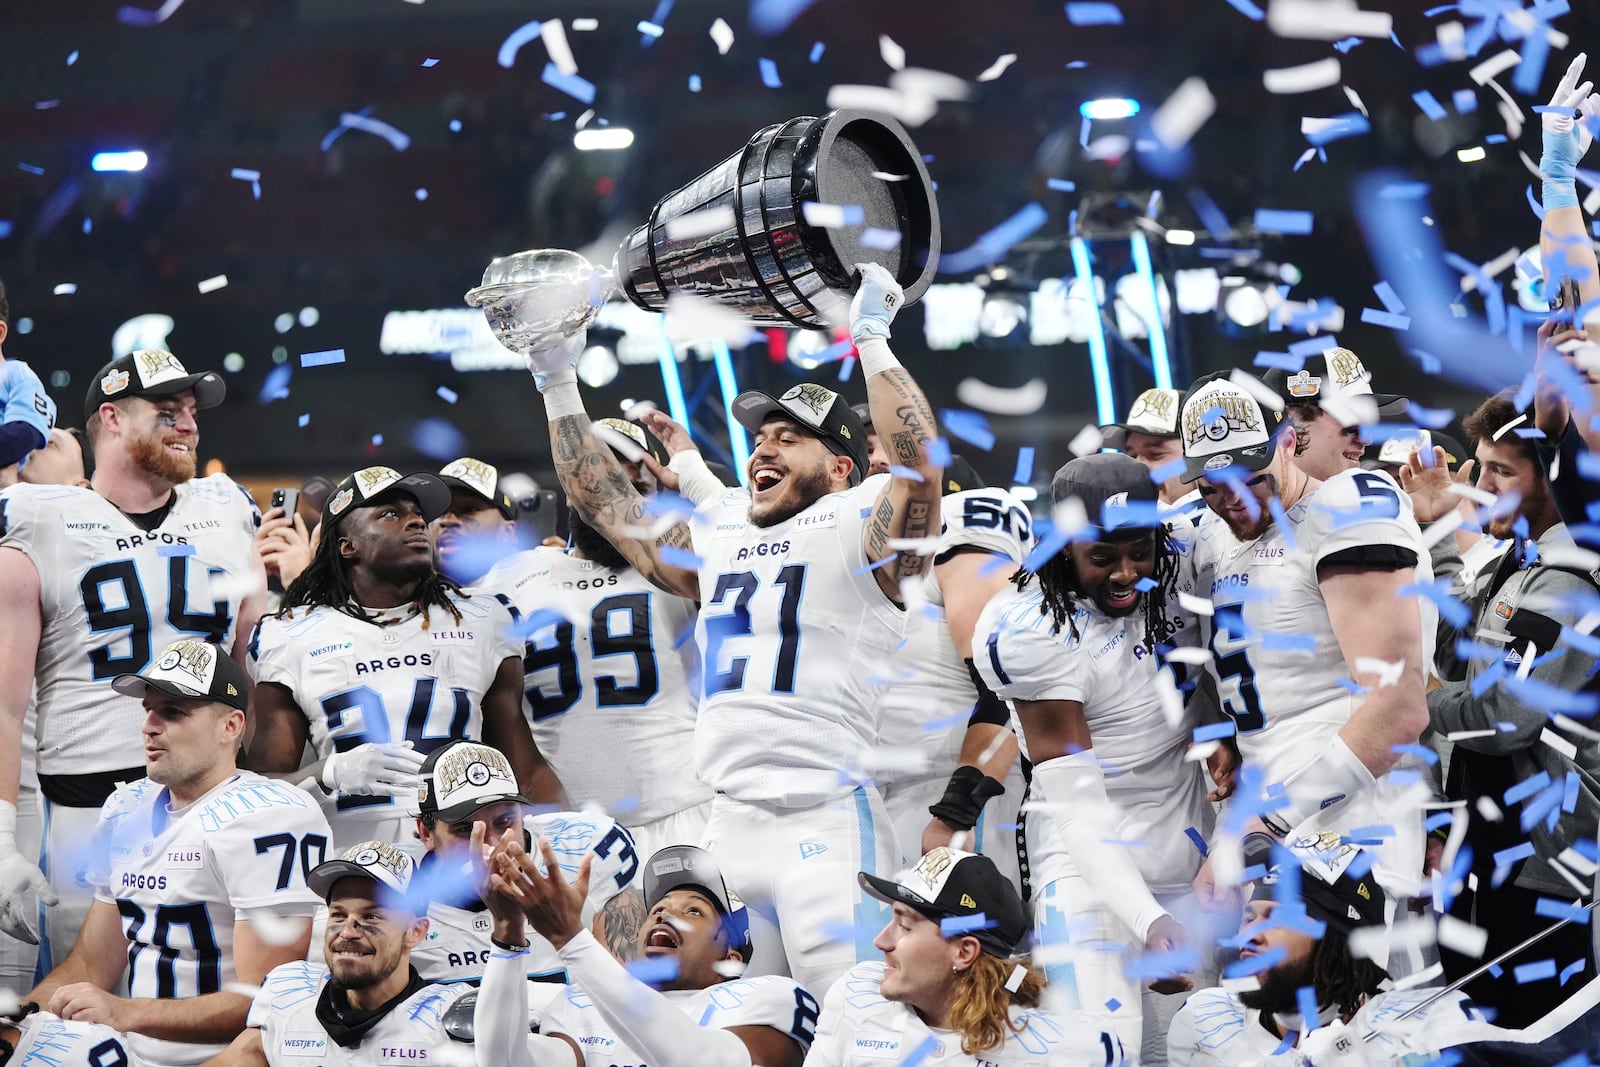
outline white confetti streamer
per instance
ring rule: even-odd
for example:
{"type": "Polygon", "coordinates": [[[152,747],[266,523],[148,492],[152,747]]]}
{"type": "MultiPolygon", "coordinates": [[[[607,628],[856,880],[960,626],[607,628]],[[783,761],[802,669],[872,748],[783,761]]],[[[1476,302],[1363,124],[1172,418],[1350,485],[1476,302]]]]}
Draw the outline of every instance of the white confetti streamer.
{"type": "Polygon", "coordinates": [[[967,378],[958,383],[957,398],[964,406],[992,414],[1014,416],[1031,414],[1040,410],[1044,405],[1048,392],[1048,383],[1040,378],[1033,379],[1021,386],[1010,388],[995,386],[975,378],[967,378]]]}
{"type": "Polygon", "coordinates": [[[1473,958],[1480,958],[1486,948],[1489,931],[1448,914],[1439,916],[1437,939],[1439,946],[1473,958]]]}
{"type": "Polygon", "coordinates": [[[1469,70],[1469,77],[1480,86],[1485,85],[1501,73],[1517,66],[1521,61],[1520,53],[1508,49],[1481,62],[1469,70]]]}
{"type": "Polygon", "coordinates": [[[199,293],[206,294],[224,288],[229,284],[226,274],[220,274],[200,281],[197,286],[199,293]]]}
{"type": "Polygon", "coordinates": [[[1152,116],[1151,132],[1166,149],[1175,150],[1185,145],[1216,111],[1216,100],[1204,81],[1197,77],[1189,77],[1180,85],[1152,116]]]}
{"type": "Polygon", "coordinates": [[[1087,425],[1069,442],[1068,449],[1074,456],[1081,457],[1098,451],[1103,446],[1103,435],[1096,425],[1087,425]]]}
{"type": "Polygon", "coordinates": [[[829,89],[826,102],[829,109],[846,108],[857,108],[880,111],[890,114],[907,126],[916,127],[923,125],[937,113],[938,103],[930,97],[908,95],[887,87],[858,85],[835,85],[829,89]]]}
{"type": "MultiPolygon", "coordinates": [[[[1503,820],[1503,813],[1490,797],[1484,796],[1478,798],[1475,806],[1481,817],[1490,822],[1497,823],[1503,820]]],[[[1466,732],[1473,736],[1492,735],[1496,732],[1492,730],[1488,731],[1474,731],[1466,732]]]]}
{"type": "Polygon", "coordinates": [[[980,82],[986,82],[998,79],[1017,58],[1015,53],[1007,53],[997,58],[994,63],[977,76],[976,80],[980,82]]]}
{"type": "Polygon", "coordinates": [[[880,35],[879,40],[880,55],[884,62],[891,68],[898,71],[904,69],[906,57],[905,50],[887,35],[880,35]]]}
{"type": "Polygon", "coordinates": [[[731,229],[735,224],[735,216],[732,208],[725,205],[696,212],[669,220],[665,227],[667,237],[671,240],[691,240],[731,229]]]}
{"type": "MultiPolygon", "coordinates": [[[[1542,730],[1539,739],[1543,743],[1569,760],[1575,759],[1577,747],[1574,743],[1556,733],[1548,727],[1542,730]]],[[[1531,660],[1532,656],[1526,657],[1531,660]]]]}
{"type": "Polygon", "coordinates": [[[1362,37],[1388,37],[1392,30],[1392,15],[1386,12],[1360,10],[1352,0],[1273,0],[1267,12],[1267,25],[1275,34],[1287,38],[1335,41],[1351,36],[1362,37]]]}
{"type": "Polygon", "coordinates": [[[1293,67],[1270,69],[1263,72],[1264,87],[1270,94],[1292,94],[1312,91],[1338,84],[1342,75],[1341,63],[1335,56],[1293,67]]]}
{"type": "Polygon", "coordinates": [[[1214,615],[1214,603],[1209,599],[1193,595],[1179,591],[1178,596],[1180,605],[1184,610],[1194,614],[1210,617],[1214,615]]]}
{"type": "Polygon", "coordinates": [[[734,43],[734,34],[731,28],[723,18],[717,17],[711,25],[709,33],[720,54],[726,55],[734,43]]]}
{"type": "Polygon", "coordinates": [[[1201,647],[1175,647],[1167,653],[1165,658],[1169,661],[1197,665],[1204,665],[1212,660],[1213,654],[1209,649],[1201,647]]]}
{"type": "Polygon", "coordinates": [[[577,74],[578,67],[567,40],[563,22],[559,19],[550,19],[541,23],[541,35],[550,59],[561,73],[569,76],[577,74]]]}
{"type": "Polygon", "coordinates": [[[1390,662],[1376,657],[1359,657],[1355,664],[1357,672],[1364,674],[1374,674],[1378,676],[1378,687],[1382,688],[1397,685],[1404,673],[1405,661],[1390,662]]]}

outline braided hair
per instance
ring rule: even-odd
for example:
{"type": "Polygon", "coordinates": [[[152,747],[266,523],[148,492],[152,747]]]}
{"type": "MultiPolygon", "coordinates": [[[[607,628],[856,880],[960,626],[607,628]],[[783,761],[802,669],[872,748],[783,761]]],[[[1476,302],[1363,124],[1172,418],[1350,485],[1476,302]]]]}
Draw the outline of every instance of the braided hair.
{"type": "MultiPolygon", "coordinates": [[[[1042,596],[1039,614],[1052,616],[1052,633],[1059,634],[1065,626],[1074,639],[1082,639],[1075,619],[1079,582],[1068,544],[1032,573],[1024,568],[1018,570],[1011,580],[1018,590],[1025,590],[1036,577],[1042,596]]],[[[1145,619],[1143,645],[1152,652],[1173,633],[1167,615],[1167,603],[1175,586],[1179,568],[1179,551],[1164,527],[1146,535],[1155,539],[1155,565],[1152,578],[1159,587],[1146,593],[1142,607],[1145,619]]]]}
{"type": "Polygon", "coordinates": [[[1369,959],[1355,957],[1351,952],[1346,934],[1330,925],[1313,947],[1310,958],[1312,982],[1320,1004],[1335,1006],[1343,1018],[1353,1016],[1364,1001],[1377,994],[1380,984],[1389,977],[1385,970],[1369,959]]]}
{"type": "MultiPolygon", "coordinates": [[[[309,565],[286,590],[276,617],[287,617],[295,607],[328,607],[365,622],[378,624],[378,620],[355,600],[354,591],[349,575],[349,565],[338,553],[338,530],[324,530],[309,565]]],[[[417,583],[411,603],[412,609],[423,617],[426,628],[430,607],[441,607],[459,623],[462,617],[452,598],[464,595],[460,586],[436,569],[430,569],[430,573],[417,583]]]]}

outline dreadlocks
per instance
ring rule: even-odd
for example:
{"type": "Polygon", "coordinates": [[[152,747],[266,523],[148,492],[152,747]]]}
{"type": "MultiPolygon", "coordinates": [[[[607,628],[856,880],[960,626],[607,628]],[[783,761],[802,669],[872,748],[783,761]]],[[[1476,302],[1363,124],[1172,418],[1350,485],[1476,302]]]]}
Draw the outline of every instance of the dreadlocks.
{"type": "MultiPolygon", "coordinates": [[[[1065,626],[1075,639],[1081,639],[1075,618],[1079,584],[1069,548],[1065,546],[1033,573],[1019,568],[1011,582],[1021,591],[1037,576],[1042,595],[1041,615],[1049,614],[1053,621],[1052,632],[1059,634],[1065,626]]],[[[1179,567],[1179,553],[1169,534],[1164,529],[1149,534],[1156,539],[1156,554],[1153,578],[1159,588],[1151,590],[1145,595],[1142,607],[1145,619],[1143,645],[1153,653],[1172,631],[1167,618],[1167,602],[1175,585],[1179,567]]]]}
{"type": "Polygon", "coordinates": [[[1336,1006],[1342,1018],[1352,1017],[1365,1000],[1377,994],[1380,984],[1390,976],[1371,959],[1357,958],[1352,954],[1345,933],[1330,926],[1313,948],[1310,958],[1313,987],[1321,1004],[1336,1006]]]}
{"type": "MultiPolygon", "coordinates": [[[[286,617],[295,607],[329,607],[365,622],[376,624],[378,620],[355,600],[347,563],[338,554],[338,534],[336,529],[324,531],[309,565],[286,591],[276,617],[286,617]]],[[[451,598],[462,594],[461,587],[434,568],[418,582],[412,602],[413,610],[422,615],[426,626],[430,607],[439,607],[449,612],[456,622],[461,622],[461,614],[451,598]]]]}

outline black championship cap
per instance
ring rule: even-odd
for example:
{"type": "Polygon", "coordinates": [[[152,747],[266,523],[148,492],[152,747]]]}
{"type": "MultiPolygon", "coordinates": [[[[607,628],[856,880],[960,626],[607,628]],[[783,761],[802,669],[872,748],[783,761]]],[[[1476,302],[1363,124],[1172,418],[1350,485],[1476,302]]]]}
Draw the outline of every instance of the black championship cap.
{"type": "Polygon", "coordinates": [[[446,485],[467,490],[491,504],[507,519],[515,519],[517,514],[516,508],[510,496],[500,488],[497,468],[492,465],[470,457],[463,457],[453,461],[440,470],[439,475],[446,485]]]}
{"type": "MultiPolygon", "coordinates": [[[[646,453],[663,466],[667,465],[670,459],[664,448],[651,431],[641,423],[613,417],[595,420],[593,425],[611,430],[625,438],[640,452],[646,453]]],[[[602,432],[597,435],[617,452],[629,461],[637,459],[626,447],[618,448],[621,443],[602,432]]]]}
{"type": "Polygon", "coordinates": [[[430,473],[421,472],[403,476],[391,467],[373,466],[360,469],[341,481],[327,499],[322,517],[325,532],[331,530],[335,521],[352,509],[368,506],[389,492],[405,492],[417,500],[425,521],[431,522],[449,509],[450,489],[442,479],[430,473]]]}
{"type": "Polygon", "coordinates": [[[1195,383],[1184,397],[1179,422],[1186,466],[1182,479],[1186,484],[1233,467],[1256,473],[1271,463],[1279,412],[1266,412],[1252,393],[1231,381],[1225,373],[1206,376],[1195,383]]]}
{"type": "Polygon", "coordinates": [[[747,912],[741,900],[728,889],[719,869],[709,851],[690,845],[674,845],[659,850],[652,855],[646,865],[643,888],[643,898],[647,912],[668,893],[681,889],[691,889],[701,893],[713,901],[723,915],[731,948],[738,950],[745,965],[750,963],[753,949],[747,912]]]}
{"type": "Polygon", "coordinates": [[[986,487],[985,481],[965,458],[958,454],[953,454],[942,475],[942,495],[948,495],[986,487]]]}
{"type": "Polygon", "coordinates": [[[775,416],[792,418],[817,435],[831,452],[852,459],[854,467],[849,484],[856,485],[865,477],[869,464],[866,431],[860,419],[841,395],[823,386],[804,382],[790,389],[778,398],[753,390],[740,393],[732,403],[733,416],[751,433],[758,432],[765,421],[775,416]]]}
{"type": "Polygon", "coordinates": [[[308,872],[306,880],[309,887],[326,902],[336,882],[343,878],[354,877],[369,879],[388,891],[389,900],[401,902],[412,908],[421,907],[421,903],[410,898],[410,887],[416,868],[410,856],[390,842],[370,840],[353,845],[339,858],[322,863],[308,872]]]}
{"type": "Polygon", "coordinates": [[[1051,485],[1052,500],[1056,505],[1075,498],[1082,502],[1087,518],[1098,527],[1102,536],[1110,539],[1146,537],[1160,522],[1158,511],[1159,489],[1151,479],[1149,467],[1125,454],[1118,452],[1102,452],[1079,457],[1062,466],[1054,475],[1051,485]]]}
{"type": "MultiPolygon", "coordinates": [[[[1301,862],[1300,895],[1308,916],[1320,920],[1345,933],[1362,926],[1380,925],[1385,922],[1385,894],[1370,870],[1358,878],[1349,871],[1352,862],[1363,850],[1345,846],[1333,860],[1311,857],[1300,851],[1295,852],[1301,862]]],[[[1280,864],[1256,884],[1251,895],[1252,900],[1271,899],[1283,903],[1284,884],[1280,864]]]]}
{"type": "Polygon", "coordinates": [[[124,695],[141,699],[150,687],[183,699],[215,701],[245,712],[248,705],[248,682],[244,669],[215,645],[199,639],[182,639],[166,646],[152,664],[139,674],[120,674],[111,681],[112,689],[124,695]]]}
{"type": "Polygon", "coordinates": [[[1027,940],[1030,928],[1029,917],[1015,888],[988,857],[941,847],[924,855],[915,866],[888,880],[861,871],[857,878],[865,891],[885,903],[906,905],[933,921],[940,923],[945,937],[974,936],[987,953],[1004,958],[1017,954],[1027,940]]]}
{"type": "Polygon", "coordinates": [[[1323,403],[1332,398],[1362,396],[1371,397],[1381,419],[1392,422],[1405,414],[1408,399],[1397,394],[1377,393],[1371,387],[1371,375],[1354,351],[1340,347],[1333,347],[1320,354],[1308,357],[1299,371],[1293,373],[1277,368],[1270,369],[1262,377],[1263,383],[1280,395],[1286,404],[1323,403]]]}
{"type": "Polygon", "coordinates": [[[419,810],[422,815],[436,816],[442,823],[451,824],[471,818],[477,811],[491,804],[508,801],[526,805],[532,804],[521,795],[515,775],[506,757],[498,749],[479,743],[458,739],[428,754],[418,772],[422,783],[419,795],[419,810]]]}
{"type": "Polygon", "coordinates": [[[215,372],[190,373],[172,353],[159,349],[143,349],[115,359],[101,368],[93,377],[85,400],[84,415],[86,420],[92,417],[104,403],[135,396],[167,396],[193,389],[197,409],[208,409],[222,403],[226,393],[225,381],[215,372]]]}

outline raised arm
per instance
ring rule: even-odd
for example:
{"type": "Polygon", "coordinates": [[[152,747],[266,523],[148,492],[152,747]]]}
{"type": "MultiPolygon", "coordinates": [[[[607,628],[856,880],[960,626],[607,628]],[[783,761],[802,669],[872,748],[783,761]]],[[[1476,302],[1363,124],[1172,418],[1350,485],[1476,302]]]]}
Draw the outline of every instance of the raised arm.
{"type": "Polygon", "coordinates": [[[866,380],[871,421],[885,446],[891,465],[891,480],[875,502],[874,511],[864,533],[864,548],[869,562],[876,563],[897,556],[894,562],[873,571],[880,586],[893,601],[900,603],[900,581],[926,573],[932,557],[890,547],[891,542],[935,537],[939,534],[942,466],[931,457],[931,442],[937,435],[936,423],[925,395],[888,347],[890,324],[904,301],[903,291],[886,269],[875,264],[858,264],[862,278],[851,308],[851,330],[866,380]]]}
{"type": "Polygon", "coordinates": [[[634,532],[653,525],[656,520],[646,513],[644,498],[634,489],[610,448],[594,435],[578,389],[575,367],[578,354],[583,350],[586,332],[527,354],[528,363],[545,404],[550,427],[553,460],[564,491],[585,522],[603,534],[644,578],[669,593],[696,599],[700,596],[697,571],[662,560],[662,549],[692,550],[690,531],[686,522],[678,522],[656,538],[637,538],[634,532]]]}

